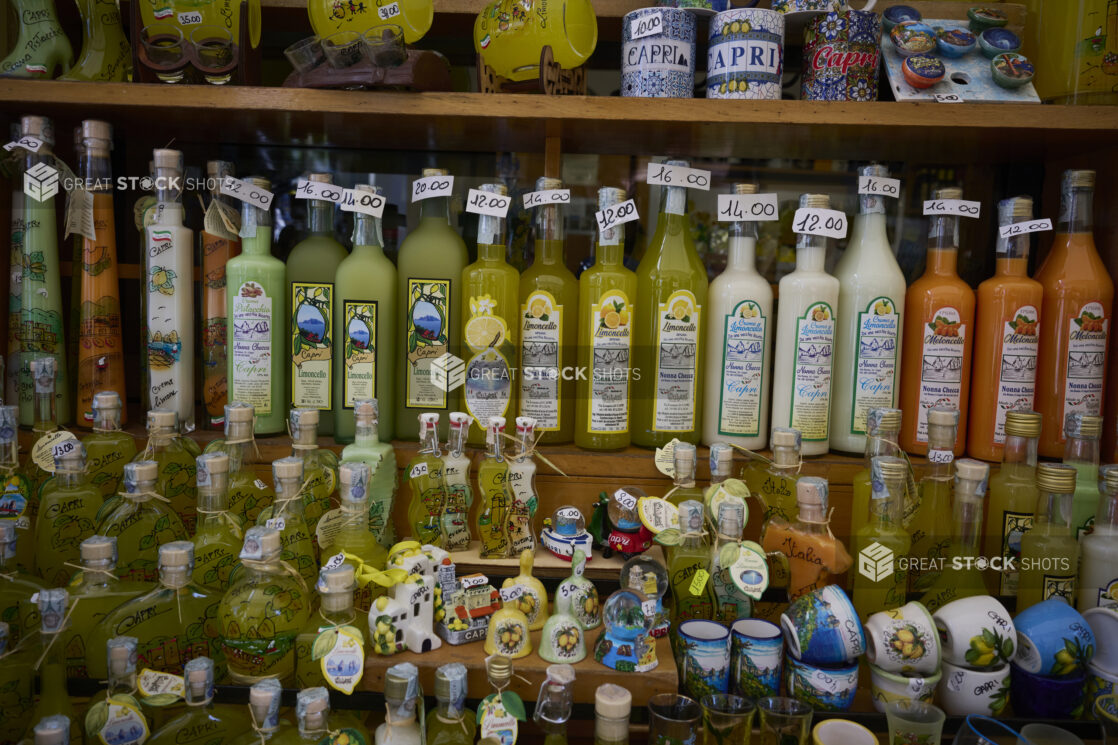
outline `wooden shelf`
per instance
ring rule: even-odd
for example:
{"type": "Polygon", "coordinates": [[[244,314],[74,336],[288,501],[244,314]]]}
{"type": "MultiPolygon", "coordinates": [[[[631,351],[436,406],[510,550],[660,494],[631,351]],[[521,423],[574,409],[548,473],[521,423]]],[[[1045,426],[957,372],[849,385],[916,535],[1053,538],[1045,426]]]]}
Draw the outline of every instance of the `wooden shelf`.
{"type": "Polygon", "coordinates": [[[759,157],[870,158],[904,160],[918,155],[922,162],[1015,162],[1026,153],[1031,160],[1096,153],[1113,148],[1113,131],[1118,128],[1118,107],[1069,107],[1014,104],[840,103],[801,101],[726,101],[699,99],[653,99],[464,93],[412,93],[203,86],[181,87],[171,92],[165,85],[0,80],[0,110],[11,119],[31,111],[54,117],[59,132],[93,111],[113,122],[119,136],[138,142],[160,141],[289,144],[404,150],[543,152],[547,138],[558,138],[562,152],[607,154],[759,157]]]}
{"type": "MultiPolygon", "coordinates": [[[[492,577],[514,576],[519,573],[519,557],[513,557],[498,559],[482,559],[479,555],[480,541],[473,541],[468,551],[451,552],[451,557],[455,564],[458,576],[480,572],[492,577]]],[[[532,575],[536,577],[561,579],[569,577],[572,565],[541,546],[535,553],[532,575]]],[[[620,555],[616,554],[607,559],[595,552],[593,559],[586,564],[584,575],[591,580],[619,581],[620,573],[625,561],[620,555]]],[[[661,546],[654,545],[645,554],[666,565],[661,546]]]]}

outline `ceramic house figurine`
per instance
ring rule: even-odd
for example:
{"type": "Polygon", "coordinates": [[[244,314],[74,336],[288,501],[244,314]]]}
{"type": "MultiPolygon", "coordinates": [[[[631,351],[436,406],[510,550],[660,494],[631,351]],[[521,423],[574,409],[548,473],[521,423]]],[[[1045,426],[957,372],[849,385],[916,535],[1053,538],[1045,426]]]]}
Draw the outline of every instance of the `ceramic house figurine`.
{"type": "Polygon", "coordinates": [[[548,615],[548,595],[542,583],[531,575],[534,561],[534,554],[528,550],[524,550],[520,556],[520,574],[515,577],[506,579],[502,585],[502,599],[506,608],[511,605],[517,608],[527,618],[530,630],[534,631],[542,628],[548,615]],[[512,600],[505,599],[505,593],[515,587],[521,588],[521,592],[512,600]]]}
{"type": "Polygon", "coordinates": [[[382,596],[373,601],[369,614],[369,627],[373,647],[378,654],[389,655],[408,650],[415,652],[425,652],[440,648],[442,641],[433,629],[436,587],[433,574],[412,574],[392,587],[392,597],[382,596]]]}
{"type": "Polygon", "coordinates": [[[501,608],[500,595],[485,576],[479,573],[457,578],[456,567],[450,559],[446,557],[437,569],[436,580],[441,602],[442,616],[436,611],[436,632],[451,645],[455,645],[484,640],[486,636],[490,617],[501,608]]]}
{"type": "Polygon", "coordinates": [[[552,517],[544,520],[544,527],[541,532],[541,543],[551,552],[562,559],[570,560],[575,549],[582,549],[588,561],[592,559],[592,548],[593,538],[586,528],[586,524],[581,512],[575,507],[566,505],[556,510],[552,517]]]}
{"type": "MultiPolygon", "coordinates": [[[[530,654],[532,650],[528,620],[524,613],[517,609],[516,604],[506,601],[504,606],[490,616],[484,648],[488,655],[498,655],[514,659],[522,658],[530,654]]],[[[503,596],[519,596],[521,586],[501,590],[503,596]]]]}
{"type": "Polygon", "coordinates": [[[586,559],[581,549],[576,549],[573,555],[571,575],[560,583],[556,591],[553,612],[571,615],[575,617],[584,630],[592,630],[601,624],[599,596],[595,585],[584,576],[586,559]]]}
{"type": "Polygon", "coordinates": [[[640,591],[627,588],[614,591],[603,604],[603,618],[604,628],[598,638],[595,648],[595,660],[608,667],[623,672],[641,672],[653,669],[656,665],[654,646],[650,633],[655,612],[654,602],[640,591]]]}

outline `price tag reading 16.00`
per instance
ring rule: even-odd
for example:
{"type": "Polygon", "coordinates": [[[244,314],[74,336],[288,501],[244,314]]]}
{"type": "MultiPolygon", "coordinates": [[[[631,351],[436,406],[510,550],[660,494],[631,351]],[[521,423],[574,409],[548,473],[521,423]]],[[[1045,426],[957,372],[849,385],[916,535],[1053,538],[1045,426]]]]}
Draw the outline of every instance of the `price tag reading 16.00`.
{"type": "Polygon", "coordinates": [[[452,197],[454,177],[449,175],[445,176],[440,176],[421,177],[412,182],[412,202],[438,197],[452,197]]]}
{"type": "Polygon", "coordinates": [[[706,190],[710,190],[711,176],[710,171],[660,163],[648,164],[646,181],[649,185],[670,186],[676,186],[706,190]]]}
{"type": "Polygon", "coordinates": [[[322,182],[300,179],[296,185],[295,195],[296,199],[310,199],[333,202],[337,204],[341,204],[345,191],[344,187],[322,182]]]}
{"type": "Polygon", "coordinates": [[[234,198],[263,210],[269,210],[274,196],[271,192],[255,185],[250,181],[240,180],[227,175],[223,180],[220,187],[220,193],[234,198]]]}
{"type": "Polygon", "coordinates": [[[793,223],[794,233],[820,236],[838,239],[844,238],[847,233],[847,218],[844,212],[829,209],[804,207],[796,210],[793,223]]]}
{"type": "Polygon", "coordinates": [[[899,195],[901,183],[899,179],[864,175],[859,177],[858,192],[861,195],[877,195],[897,198],[899,195]]]}
{"type": "Polygon", "coordinates": [[[736,194],[718,194],[718,221],[723,222],[760,221],[773,221],[779,219],[778,201],[775,193],[767,194],[750,194],[746,195],[736,194]]]}
{"type": "Polygon", "coordinates": [[[511,201],[510,196],[473,189],[469,189],[466,204],[466,212],[502,218],[506,217],[511,201]]]}

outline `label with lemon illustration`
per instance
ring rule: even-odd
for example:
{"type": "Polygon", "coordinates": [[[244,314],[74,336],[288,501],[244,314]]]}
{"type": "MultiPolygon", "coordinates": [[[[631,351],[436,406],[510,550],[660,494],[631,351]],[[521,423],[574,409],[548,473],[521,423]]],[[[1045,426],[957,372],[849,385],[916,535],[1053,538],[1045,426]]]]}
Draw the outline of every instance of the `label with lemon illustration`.
{"type": "Polygon", "coordinates": [[[291,401],[293,407],[325,410],[332,408],[332,380],[331,365],[334,335],[332,327],[334,307],[334,287],[332,283],[309,283],[293,282],[291,286],[291,304],[292,312],[290,329],[291,337],[291,401]]]}
{"type": "Polygon", "coordinates": [[[688,290],[677,290],[659,305],[657,316],[656,377],[656,388],[653,417],[653,431],[686,432],[694,429],[697,401],[697,362],[701,309],[694,294],[688,290]]]}
{"type": "Polygon", "coordinates": [[[590,316],[591,334],[591,367],[588,373],[590,395],[587,404],[589,411],[589,431],[597,433],[615,433],[629,431],[629,373],[631,346],[631,324],[632,310],[628,296],[620,290],[607,290],[592,307],[590,316]]]}
{"type": "Polygon", "coordinates": [[[870,300],[865,311],[859,313],[855,371],[854,401],[851,411],[850,432],[858,434],[865,434],[867,413],[874,408],[893,408],[896,398],[896,379],[901,321],[896,302],[884,295],[870,300]]]}
{"type": "Polygon", "coordinates": [[[449,351],[449,310],[451,306],[451,286],[449,280],[415,279],[408,278],[407,282],[408,308],[406,321],[407,353],[407,363],[405,367],[405,386],[406,406],[445,409],[447,405],[447,393],[432,380],[431,365],[433,361],[449,351]]]}
{"type": "Polygon", "coordinates": [[[938,405],[959,408],[961,399],[965,342],[967,329],[959,311],[952,307],[945,307],[936,310],[931,316],[932,320],[924,325],[917,432],[917,441],[928,442],[927,412],[931,407],[938,405]]]}
{"type": "Polygon", "coordinates": [[[1101,302],[1091,302],[1084,305],[1077,316],[1068,321],[1069,330],[1065,385],[1064,413],[1080,412],[1092,415],[1100,415],[1104,380],[1103,376],[1108,334],[1109,320],[1106,316],[1106,309],[1101,302]]]}
{"type": "Polygon", "coordinates": [[[229,382],[229,400],[242,402],[254,406],[256,416],[270,415],[273,409],[271,377],[271,362],[273,353],[271,328],[273,301],[258,282],[247,281],[238,288],[232,302],[233,316],[231,320],[231,347],[229,354],[233,361],[233,374],[229,382]]]}
{"type": "Polygon", "coordinates": [[[1035,400],[1036,365],[1039,343],[1038,329],[1039,311],[1033,306],[1023,306],[1015,311],[1011,319],[1004,324],[997,398],[994,438],[995,443],[1005,444],[1005,418],[1008,411],[1016,409],[1032,410],[1035,400]]]}
{"type": "Polygon", "coordinates": [[[824,302],[810,304],[804,314],[797,319],[796,351],[794,361],[791,412],[788,425],[801,431],[803,441],[823,441],[829,438],[829,422],[833,342],[834,338],[834,314],[830,305],[824,302]]]}
{"type": "MultiPolygon", "coordinates": [[[[1034,514],[1030,512],[1021,512],[1005,510],[1002,514],[1001,539],[1001,555],[1016,562],[1020,559],[1021,549],[1021,537],[1034,525],[1034,514]]],[[[1000,595],[1005,596],[1016,596],[1020,577],[1018,570],[1008,569],[1000,573],[1000,595]]]]}
{"type": "Polygon", "coordinates": [[[506,309],[499,308],[496,300],[487,294],[468,298],[470,317],[464,327],[464,342],[472,354],[467,362],[464,392],[467,411],[478,422],[483,423],[493,416],[507,416],[511,395],[512,377],[507,354],[512,347],[508,323],[498,312],[506,309]]]}
{"type": "Polygon", "coordinates": [[[547,291],[537,290],[528,295],[521,307],[521,360],[520,415],[536,418],[536,431],[553,431],[559,429],[560,413],[559,381],[562,364],[561,336],[563,319],[563,306],[556,303],[555,298],[547,291]]]}
{"type": "Polygon", "coordinates": [[[759,433],[762,393],[764,382],[764,356],[766,345],[767,320],[760,305],[752,300],[743,300],[724,319],[724,340],[718,430],[720,435],[743,436],[755,436],[759,433]]]}
{"type": "Polygon", "coordinates": [[[356,400],[375,398],[377,366],[376,351],[378,341],[377,337],[378,303],[374,301],[359,301],[343,300],[343,316],[345,324],[345,337],[343,357],[343,407],[353,409],[356,400]]]}

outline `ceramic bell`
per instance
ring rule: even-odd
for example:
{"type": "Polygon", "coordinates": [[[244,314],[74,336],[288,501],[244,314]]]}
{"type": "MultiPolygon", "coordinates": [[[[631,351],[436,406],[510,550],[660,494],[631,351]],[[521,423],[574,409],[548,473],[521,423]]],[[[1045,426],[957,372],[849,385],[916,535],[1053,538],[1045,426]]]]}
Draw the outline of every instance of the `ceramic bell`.
{"type": "Polygon", "coordinates": [[[572,615],[576,618],[584,630],[592,630],[601,624],[599,596],[595,585],[584,576],[586,560],[581,549],[576,549],[572,559],[572,574],[560,583],[555,594],[554,612],[572,615]]]}
{"type": "Polygon", "coordinates": [[[545,519],[544,526],[540,536],[542,544],[555,555],[566,560],[570,560],[576,548],[583,550],[589,562],[592,558],[592,546],[593,538],[586,528],[586,523],[581,511],[571,505],[566,505],[556,510],[552,517],[545,519]]]}
{"type": "Polygon", "coordinates": [[[558,611],[547,619],[540,640],[539,656],[548,662],[574,664],[584,659],[586,655],[585,632],[577,618],[566,611],[558,611]]]}
{"type": "Polygon", "coordinates": [[[595,648],[595,660],[608,667],[623,672],[638,672],[650,670],[656,666],[655,648],[649,633],[655,613],[655,603],[638,590],[620,589],[609,596],[603,606],[603,618],[604,628],[598,638],[595,648]]]}
{"type": "Polygon", "coordinates": [[[521,611],[516,609],[515,604],[507,604],[490,616],[484,647],[487,654],[503,656],[512,659],[522,658],[531,653],[532,648],[527,619],[521,611]]]}
{"type": "Polygon", "coordinates": [[[510,600],[505,600],[504,607],[515,607],[527,618],[530,630],[534,631],[542,628],[548,615],[548,596],[542,582],[532,576],[532,569],[534,561],[534,554],[528,550],[524,550],[520,556],[520,574],[513,578],[506,579],[502,585],[502,600],[506,591],[518,586],[522,591],[517,598],[510,600]]]}
{"type": "Polygon", "coordinates": [[[669,628],[669,618],[662,602],[667,593],[669,584],[667,570],[661,563],[647,556],[636,556],[626,562],[621,571],[620,586],[624,588],[640,591],[649,599],[655,601],[655,610],[650,635],[654,638],[659,638],[667,635],[669,628]]]}

